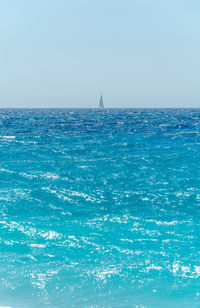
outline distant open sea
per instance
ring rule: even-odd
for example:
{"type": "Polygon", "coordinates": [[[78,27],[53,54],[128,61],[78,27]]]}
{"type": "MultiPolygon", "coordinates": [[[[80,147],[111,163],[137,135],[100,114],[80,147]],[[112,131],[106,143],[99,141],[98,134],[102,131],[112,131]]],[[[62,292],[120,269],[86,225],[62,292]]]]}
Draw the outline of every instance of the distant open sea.
{"type": "Polygon", "coordinates": [[[93,109],[0,109],[0,307],[23,308],[63,308],[78,307],[98,308],[121,307],[150,308],[186,308],[200,307],[200,109],[109,109],[101,111],[93,109]]]}

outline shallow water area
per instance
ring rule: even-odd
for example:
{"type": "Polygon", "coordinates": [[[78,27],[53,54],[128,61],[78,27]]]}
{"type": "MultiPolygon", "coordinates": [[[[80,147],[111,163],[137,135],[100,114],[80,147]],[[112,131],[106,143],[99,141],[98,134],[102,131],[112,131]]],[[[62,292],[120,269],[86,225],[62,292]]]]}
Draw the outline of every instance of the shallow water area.
{"type": "Polygon", "coordinates": [[[200,307],[200,177],[199,173],[200,149],[200,109],[110,109],[101,111],[89,109],[0,109],[0,279],[0,308],[69,307],[134,307],[141,308],[168,307],[170,302],[172,307],[200,307]]]}

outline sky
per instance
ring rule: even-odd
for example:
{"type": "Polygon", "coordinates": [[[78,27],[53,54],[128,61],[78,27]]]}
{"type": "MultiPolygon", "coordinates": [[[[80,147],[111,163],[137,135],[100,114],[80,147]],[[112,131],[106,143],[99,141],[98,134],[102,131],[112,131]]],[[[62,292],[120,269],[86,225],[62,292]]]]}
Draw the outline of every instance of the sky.
{"type": "Polygon", "coordinates": [[[25,108],[44,107],[83,108],[97,107],[102,89],[105,106],[109,108],[116,107],[127,108],[160,107],[200,107],[200,0],[47,0],[0,0],[0,108],[20,107],[25,108]]]}

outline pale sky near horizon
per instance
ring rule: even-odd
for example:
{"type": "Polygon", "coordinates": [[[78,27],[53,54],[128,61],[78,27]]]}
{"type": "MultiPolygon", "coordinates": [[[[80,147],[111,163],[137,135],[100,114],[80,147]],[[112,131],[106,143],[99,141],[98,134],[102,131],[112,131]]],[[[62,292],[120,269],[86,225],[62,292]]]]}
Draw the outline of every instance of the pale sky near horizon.
{"type": "Polygon", "coordinates": [[[200,107],[200,1],[195,0],[69,0],[0,0],[0,107],[97,107],[101,89],[103,92],[105,107],[200,107]]]}

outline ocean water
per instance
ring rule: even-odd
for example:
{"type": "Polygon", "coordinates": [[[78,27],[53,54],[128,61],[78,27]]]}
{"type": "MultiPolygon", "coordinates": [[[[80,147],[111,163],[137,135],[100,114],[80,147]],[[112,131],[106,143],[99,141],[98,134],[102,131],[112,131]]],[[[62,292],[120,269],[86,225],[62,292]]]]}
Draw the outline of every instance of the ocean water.
{"type": "Polygon", "coordinates": [[[159,307],[200,307],[200,113],[200,109],[114,109],[105,111],[76,109],[1,109],[0,114],[0,307],[25,308],[116,307],[154,308],[159,307]]]}

